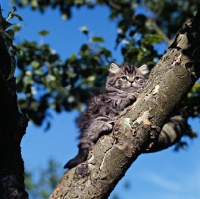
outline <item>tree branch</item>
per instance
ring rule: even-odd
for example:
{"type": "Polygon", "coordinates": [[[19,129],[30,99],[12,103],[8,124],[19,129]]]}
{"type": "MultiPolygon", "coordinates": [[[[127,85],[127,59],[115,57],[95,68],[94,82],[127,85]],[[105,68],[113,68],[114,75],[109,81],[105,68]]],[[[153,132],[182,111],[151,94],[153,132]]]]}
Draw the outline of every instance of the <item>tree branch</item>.
{"type": "Polygon", "coordinates": [[[158,26],[155,21],[150,18],[148,18],[147,22],[149,22],[153,28],[157,33],[158,34],[162,35],[163,38],[168,45],[168,46],[172,43],[172,39],[171,41],[167,36],[158,26]]]}
{"type": "Polygon", "coordinates": [[[26,127],[27,127],[28,119],[24,117],[19,113],[17,105],[16,86],[15,78],[14,77],[7,81],[6,81],[11,71],[11,58],[6,45],[6,40],[4,34],[4,20],[1,14],[1,9],[0,11],[0,198],[7,199],[12,199],[24,198],[24,199],[28,198],[28,194],[25,190],[24,179],[24,164],[21,155],[20,143],[22,137],[25,133],[26,127]]]}
{"type": "Polygon", "coordinates": [[[178,112],[167,120],[167,121],[163,127],[160,134],[158,138],[151,148],[145,151],[144,153],[155,152],[157,152],[165,149],[173,145],[179,141],[180,141],[181,137],[189,131],[190,131],[189,125],[187,123],[187,118],[185,113],[183,112],[180,113],[178,112]]]}
{"type": "Polygon", "coordinates": [[[162,31],[156,23],[156,20],[159,16],[161,12],[162,14],[163,8],[164,7],[159,8],[159,10],[156,14],[154,18],[155,19],[151,19],[150,14],[150,12],[148,8],[147,7],[145,0],[142,1],[144,7],[145,7],[147,14],[147,19],[148,17],[147,23],[148,23],[152,26],[156,33],[162,35],[162,36],[164,40],[168,45],[168,46],[172,43],[172,39],[171,41],[166,34],[162,31]]]}
{"type": "Polygon", "coordinates": [[[108,135],[102,136],[89,154],[87,161],[66,172],[54,191],[49,198],[51,199],[55,198],[57,199],[61,198],[70,199],[77,198],[86,199],[106,199],[117,183],[124,175],[127,170],[137,157],[153,144],[158,137],[161,129],[166,119],[193,85],[200,75],[198,71],[200,60],[199,52],[200,46],[200,12],[198,12],[193,21],[180,30],[175,40],[166,53],[155,66],[151,73],[147,84],[138,97],[136,102],[121,113],[115,120],[115,125],[112,133],[108,135]]]}

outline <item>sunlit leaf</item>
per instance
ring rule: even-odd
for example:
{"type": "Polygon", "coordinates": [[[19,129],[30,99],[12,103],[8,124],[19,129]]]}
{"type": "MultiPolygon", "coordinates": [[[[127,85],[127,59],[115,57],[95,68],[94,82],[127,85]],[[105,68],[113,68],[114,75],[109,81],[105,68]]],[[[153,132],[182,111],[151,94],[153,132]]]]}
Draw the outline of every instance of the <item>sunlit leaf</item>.
{"type": "Polygon", "coordinates": [[[30,65],[34,68],[39,68],[37,67],[41,64],[37,61],[32,61],[30,65]]]}
{"type": "Polygon", "coordinates": [[[16,61],[14,56],[11,56],[11,71],[7,79],[7,81],[11,79],[14,75],[14,74],[16,67],[16,61]]]}
{"type": "Polygon", "coordinates": [[[18,20],[23,21],[22,17],[20,15],[10,12],[6,20],[8,21],[10,19],[14,17],[18,18],[18,20]]]}
{"type": "Polygon", "coordinates": [[[42,75],[43,73],[44,72],[40,69],[36,69],[38,70],[34,70],[34,73],[38,75],[42,75]]]}
{"type": "Polygon", "coordinates": [[[4,28],[5,30],[13,25],[13,24],[7,21],[5,23],[5,27],[4,28]]]}
{"type": "Polygon", "coordinates": [[[17,25],[14,25],[12,29],[13,29],[14,32],[19,32],[21,30],[21,26],[19,24],[15,24],[17,25]]]}
{"type": "Polygon", "coordinates": [[[45,36],[49,34],[50,32],[46,30],[41,30],[43,31],[40,31],[37,33],[43,36],[45,36]]]}
{"type": "Polygon", "coordinates": [[[16,6],[13,6],[13,12],[17,11],[17,10],[16,6]]]}
{"type": "Polygon", "coordinates": [[[95,36],[97,37],[92,37],[91,40],[91,42],[104,42],[104,39],[101,37],[95,36]]]}
{"type": "Polygon", "coordinates": [[[80,50],[83,51],[89,50],[88,49],[88,45],[86,44],[84,44],[82,45],[80,50]]]}
{"type": "Polygon", "coordinates": [[[76,55],[74,54],[72,54],[70,58],[68,60],[69,63],[71,63],[75,61],[76,61],[76,55]]]}
{"type": "Polygon", "coordinates": [[[88,34],[88,30],[86,26],[83,26],[80,28],[81,32],[82,32],[87,35],[88,34]]]}
{"type": "Polygon", "coordinates": [[[8,34],[11,39],[15,38],[14,37],[14,31],[11,29],[8,30],[4,32],[7,34],[8,34]]]}
{"type": "Polygon", "coordinates": [[[149,35],[142,39],[142,40],[145,44],[150,45],[161,42],[163,39],[161,35],[157,34],[152,34],[154,35],[149,35]]]}
{"type": "Polygon", "coordinates": [[[79,5],[84,3],[84,0],[76,0],[74,1],[75,5],[79,5]]]}
{"type": "Polygon", "coordinates": [[[11,45],[11,46],[15,52],[16,51],[18,53],[20,53],[21,52],[19,48],[18,49],[15,45],[11,45]]]}

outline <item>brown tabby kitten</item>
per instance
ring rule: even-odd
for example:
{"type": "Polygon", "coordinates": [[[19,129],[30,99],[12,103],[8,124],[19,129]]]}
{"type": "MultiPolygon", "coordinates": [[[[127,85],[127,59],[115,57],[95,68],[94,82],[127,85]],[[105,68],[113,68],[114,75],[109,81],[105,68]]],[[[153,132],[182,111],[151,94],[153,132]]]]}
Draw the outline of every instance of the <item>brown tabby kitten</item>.
{"type": "Polygon", "coordinates": [[[71,168],[86,160],[89,152],[102,134],[112,131],[114,123],[113,120],[121,111],[130,105],[136,100],[135,93],[138,89],[144,86],[146,81],[144,75],[148,73],[147,65],[143,65],[139,68],[136,67],[128,63],[126,63],[120,67],[113,63],[109,67],[109,76],[107,77],[106,88],[105,92],[93,97],[89,103],[87,108],[80,119],[79,124],[80,130],[81,132],[79,136],[80,142],[78,146],[79,150],[78,154],[65,165],[64,168],[71,168]]]}

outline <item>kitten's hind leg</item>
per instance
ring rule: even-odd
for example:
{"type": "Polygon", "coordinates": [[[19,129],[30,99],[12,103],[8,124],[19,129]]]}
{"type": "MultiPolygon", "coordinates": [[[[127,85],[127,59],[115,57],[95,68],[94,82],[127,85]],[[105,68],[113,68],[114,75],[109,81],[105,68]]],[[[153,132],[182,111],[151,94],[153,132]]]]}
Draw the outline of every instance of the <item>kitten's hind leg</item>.
{"type": "Polygon", "coordinates": [[[74,167],[83,162],[87,159],[89,151],[91,150],[94,144],[97,141],[101,134],[108,132],[110,132],[113,128],[114,122],[112,121],[102,121],[106,119],[108,120],[108,118],[102,117],[98,117],[90,124],[89,128],[85,130],[83,134],[80,135],[80,142],[78,146],[79,147],[79,151],[77,155],[74,158],[67,162],[64,168],[68,168],[69,169],[74,167]]]}
{"type": "Polygon", "coordinates": [[[72,159],[67,162],[64,167],[66,170],[67,168],[70,169],[85,161],[87,158],[89,150],[91,149],[94,144],[91,141],[82,139],[79,145],[78,144],[79,150],[79,151],[77,155],[72,159]]]}

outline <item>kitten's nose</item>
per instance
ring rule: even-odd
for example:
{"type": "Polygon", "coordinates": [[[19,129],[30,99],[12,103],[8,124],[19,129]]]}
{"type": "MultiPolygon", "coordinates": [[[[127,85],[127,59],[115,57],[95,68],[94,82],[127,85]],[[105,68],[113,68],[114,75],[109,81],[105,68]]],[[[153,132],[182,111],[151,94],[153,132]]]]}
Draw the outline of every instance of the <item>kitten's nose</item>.
{"type": "Polygon", "coordinates": [[[131,87],[134,87],[134,81],[130,81],[131,85],[131,87]]]}

